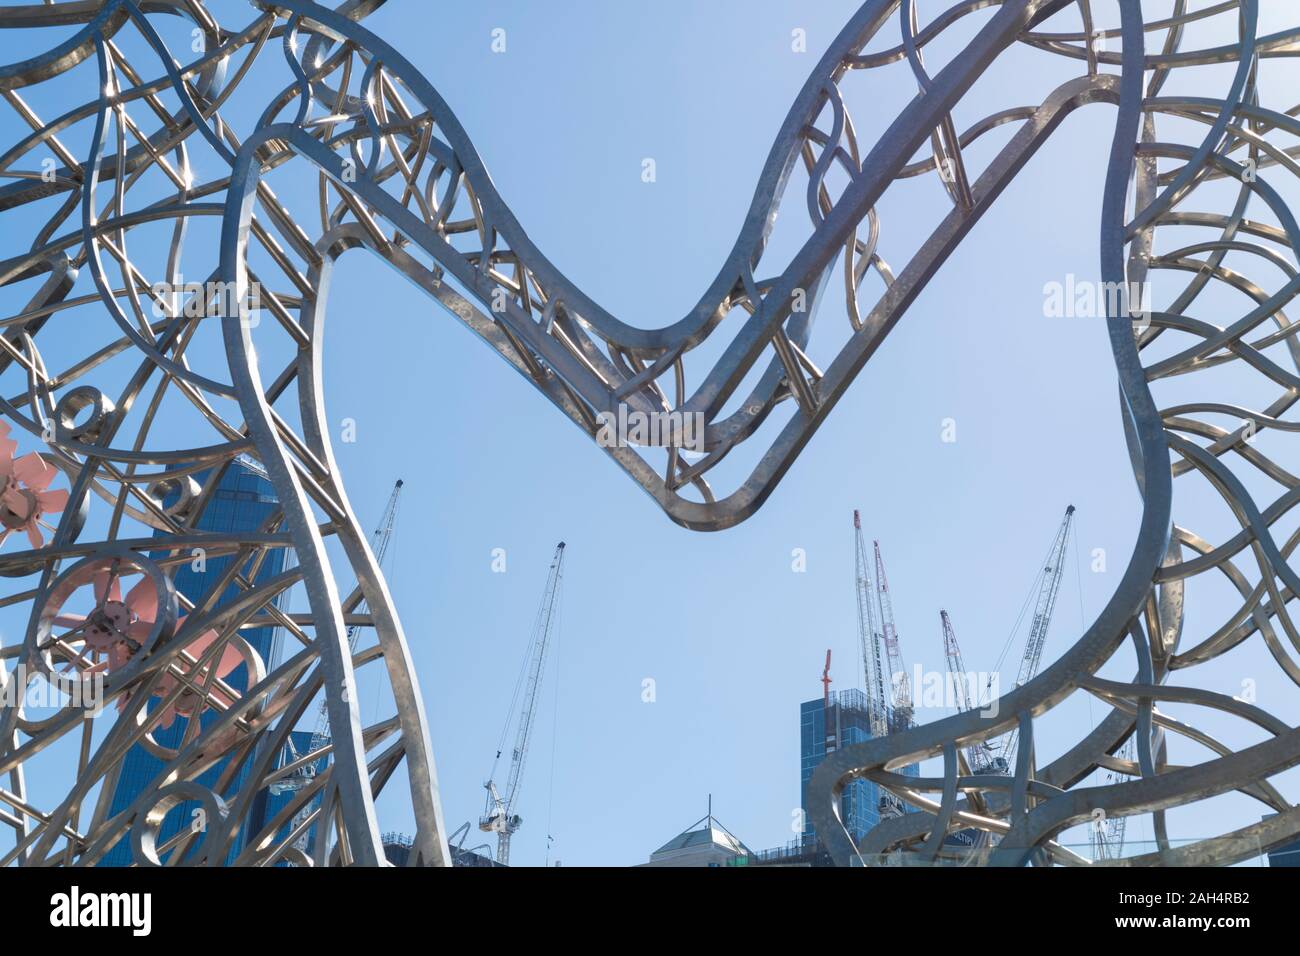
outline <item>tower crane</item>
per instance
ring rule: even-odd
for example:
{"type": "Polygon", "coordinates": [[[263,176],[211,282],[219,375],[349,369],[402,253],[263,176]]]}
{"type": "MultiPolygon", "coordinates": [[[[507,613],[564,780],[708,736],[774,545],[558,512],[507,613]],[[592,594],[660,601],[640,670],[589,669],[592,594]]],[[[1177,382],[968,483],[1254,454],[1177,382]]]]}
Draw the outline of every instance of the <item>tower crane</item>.
{"type": "Polygon", "coordinates": [[[832,719],[830,699],[830,686],[832,682],[830,675],[830,670],[832,658],[832,650],[827,648],[824,668],[821,680],[823,684],[823,695],[824,753],[829,754],[837,748],[837,738],[834,721],[832,719]]]}
{"type": "MultiPolygon", "coordinates": [[[[975,709],[980,706],[980,701],[971,697],[966,679],[967,673],[965,669],[955,631],[947,611],[941,609],[940,614],[943,634],[945,655],[949,677],[954,689],[958,711],[963,712],[975,709]]],[[[976,774],[999,772],[988,744],[981,742],[965,748],[970,772],[976,774]]]]}
{"type": "Polygon", "coordinates": [[[912,726],[913,716],[913,705],[909,678],[902,657],[895,625],[889,588],[878,541],[873,540],[877,586],[881,618],[881,629],[893,692],[891,731],[904,730],[912,726]]]}
{"type": "Polygon", "coordinates": [[[547,652],[558,609],[565,543],[561,541],[556,547],[536,619],[530,644],[515,692],[490,775],[485,787],[487,794],[485,809],[479,821],[479,828],[485,832],[496,832],[498,841],[497,862],[508,866],[511,837],[522,825],[522,817],[516,813],[521,783],[544,673],[547,652]],[[497,770],[515,710],[514,705],[522,699],[505,788],[498,788],[496,781],[497,770]],[[522,684],[523,696],[519,696],[522,684]]]}
{"type": "Polygon", "coordinates": [[[858,623],[872,738],[880,738],[888,733],[888,700],[885,694],[882,661],[881,635],[877,621],[876,600],[869,571],[859,512],[855,509],[853,514],[855,547],[855,593],[858,623]]]}
{"type": "MultiPolygon", "coordinates": [[[[1069,504],[1038,577],[1040,583],[1034,612],[1016,683],[1017,688],[1027,683],[1037,674],[1060,587],[1064,568],[1066,548],[1070,535],[1075,507],[1069,504]]],[[[1018,742],[1018,728],[1001,739],[996,760],[1003,761],[1004,772],[1014,765],[1018,742]]]]}
{"type": "MultiPolygon", "coordinates": [[[[909,678],[902,657],[892,610],[892,601],[878,541],[873,541],[874,557],[874,584],[869,567],[859,512],[854,510],[855,575],[855,599],[868,705],[871,737],[879,739],[892,732],[906,729],[912,725],[913,705],[909,678]],[[885,673],[889,675],[890,697],[885,688],[885,673]]],[[[900,815],[904,812],[902,800],[882,787],[880,791],[880,812],[882,817],[900,815]]]]}
{"type": "Polygon", "coordinates": [[[822,679],[824,696],[823,701],[825,706],[829,706],[829,701],[830,685],[833,681],[830,677],[830,671],[832,656],[832,650],[828,648],[826,656],[822,679]]]}
{"type": "MultiPolygon", "coordinates": [[[[1090,840],[1092,847],[1094,860],[1109,859],[1116,859],[1121,856],[1125,838],[1127,819],[1124,815],[1104,818],[1095,822],[1090,830],[1090,840]]],[[[1130,736],[1116,756],[1122,760],[1132,762],[1135,758],[1135,738],[1130,736]]],[[[1117,782],[1121,774],[1111,770],[1106,776],[1105,784],[1109,786],[1117,782]]]]}
{"type": "MultiPolygon", "coordinates": [[[[393,487],[381,518],[372,535],[372,548],[377,564],[382,566],[392,538],[397,518],[403,481],[398,478],[393,487]]],[[[305,754],[297,754],[290,737],[288,743],[290,763],[329,746],[331,741],[327,702],[323,699],[318,710],[316,723],[305,754]]],[[[316,775],[316,761],[306,764],[293,774],[272,785],[270,789],[276,793],[301,789],[316,775]]],[[[353,624],[346,629],[349,653],[354,655],[361,630],[361,624],[353,624]]],[[[357,607],[358,612],[364,611],[366,605],[363,597],[357,607]]]]}
{"type": "MultiPolygon", "coordinates": [[[[903,731],[912,726],[913,708],[910,683],[902,656],[895,625],[889,588],[878,541],[873,541],[876,580],[876,596],[878,603],[881,642],[884,647],[892,691],[892,704],[887,722],[887,732],[903,731]]],[[[902,800],[892,792],[881,786],[879,790],[879,811],[882,818],[902,815],[905,811],[902,800]]]]}

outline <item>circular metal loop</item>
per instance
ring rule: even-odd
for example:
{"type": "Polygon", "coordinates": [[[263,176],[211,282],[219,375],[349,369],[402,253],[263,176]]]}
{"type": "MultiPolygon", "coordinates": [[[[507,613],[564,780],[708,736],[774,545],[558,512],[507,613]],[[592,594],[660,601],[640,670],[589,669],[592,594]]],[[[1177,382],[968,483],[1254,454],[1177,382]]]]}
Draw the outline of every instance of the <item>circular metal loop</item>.
{"type": "MultiPolygon", "coordinates": [[[[178,601],[172,580],[153,560],[132,550],[122,549],[85,558],[60,575],[49,588],[34,623],[34,653],[29,658],[47,681],[68,698],[67,707],[78,707],[97,714],[108,699],[143,675],[150,652],[175,631],[178,601]],[[149,582],[157,608],[151,621],[134,616],[129,604],[130,594],[121,594],[120,579],[124,576],[138,576],[149,582]],[[91,611],[78,623],[68,605],[72,596],[86,587],[104,589],[95,596],[91,611]],[[68,667],[77,673],[73,678],[62,671],[68,667]]],[[[19,725],[30,734],[60,719],[61,713],[36,722],[20,718],[19,725]]]]}
{"type": "Polygon", "coordinates": [[[306,868],[314,867],[314,862],[311,856],[297,846],[291,846],[284,851],[280,856],[281,861],[293,867],[306,868]]]}
{"type": "Polygon", "coordinates": [[[201,487],[191,475],[185,475],[180,477],[160,479],[149,484],[146,489],[146,494],[157,503],[158,507],[168,516],[174,518],[182,518],[190,513],[201,491],[201,487]]]}
{"type": "Polygon", "coordinates": [[[229,807],[218,794],[194,781],[182,781],[161,788],[146,795],[139,803],[130,837],[134,860],[139,866],[158,867],[163,865],[158,844],[163,824],[171,811],[189,802],[199,803],[182,826],[199,836],[197,843],[191,838],[182,837],[180,843],[170,852],[183,854],[182,858],[174,864],[169,856],[166,866],[218,865],[225,861],[209,859],[213,842],[220,840],[229,816],[229,807]]]}
{"type": "MultiPolygon", "coordinates": [[[[136,720],[138,726],[151,724],[150,730],[140,738],[141,746],[166,763],[178,757],[181,749],[169,747],[157,740],[157,732],[161,728],[160,708],[154,701],[137,711],[136,720]]],[[[241,696],[264,679],[266,675],[266,667],[261,655],[242,637],[234,635],[225,642],[238,653],[245,669],[245,679],[242,687],[232,688],[241,696]]],[[[187,691],[174,706],[177,718],[188,719],[208,708],[208,703],[203,701],[196,702],[192,693],[187,691]]],[[[194,632],[196,638],[202,635],[202,630],[194,632]]],[[[218,743],[214,741],[213,748],[220,749],[218,743]]],[[[154,697],[161,696],[155,691],[154,697]]]]}
{"type": "Polygon", "coordinates": [[[74,440],[85,441],[97,438],[104,425],[115,410],[115,404],[96,387],[87,385],[72,389],[62,396],[56,406],[54,414],[56,441],[74,440]],[[88,408],[91,412],[78,423],[78,419],[88,408]]]}

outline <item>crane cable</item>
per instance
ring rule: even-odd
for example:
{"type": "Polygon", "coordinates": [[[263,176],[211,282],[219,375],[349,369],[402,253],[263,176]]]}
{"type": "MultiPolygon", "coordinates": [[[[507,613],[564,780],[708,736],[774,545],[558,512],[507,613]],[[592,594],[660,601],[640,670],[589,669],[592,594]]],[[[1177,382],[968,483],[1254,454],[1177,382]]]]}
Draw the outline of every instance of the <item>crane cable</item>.
{"type": "MultiPolygon", "coordinates": [[[[1024,602],[999,656],[996,661],[985,690],[986,696],[991,692],[992,674],[1000,673],[1006,658],[1013,643],[1020,630],[1021,626],[1030,604],[1041,589],[1041,584],[1043,577],[1047,572],[1047,563],[1055,546],[1055,537],[1039,565],[1039,569],[1032,581],[1024,602]]],[[[989,700],[980,701],[979,706],[984,706],[989,700]]]]}
{"type": "MultiPolygon", "coordinates": [[[[1076,574],[1080,619],[1080,636],[1086,628],[1086,619],[1084,607],[1081,570],[1080,539],[1081,535],[1077,531],[1078,521],[1076,517],[1075,551],[1076,567],[1076,574]]],[[[1091,694],[1085,694],[1089,713],[1089,723],[1091,728],[1095,730],[1096,724],[1093,709],[1093,699],[1091,694]]]]}
{"type": "MultiPolygon", "coordinates": [[[[386,581],[395,583],[397,579],[397,546],[398,536],[397,532],[400,513],[401,497],[399,494],[394,501],[389,534],[384,544],[384,550],[379,560],[379,568],[386,581]],[[384,569],[387,562],[387,571],[384,569]]],[[[378,722],[379,699],[381,695],[383,676],[379,669],[375,669],[372,681],[372,696],[374,703],[372,711],[372,724],[378,722]]]]}
{"type": "Polygon", "coordinates": [[[563,631],[563,592],[556,598],[555,619],[555,635],[552,654],[555,660],[555,671],[553,695],[551,756],[550,779],[548,785],[548,798],[546,828],[546,847],[544,865],[549,866],[552,837],[551,833],[553,816],[556,750],[558,735],[558,709],[561,688],[560,683],[561,676],[560,663],[561,639],[563,631]]]}
{"type": "MultiPolygon", "coordinates": [[[[543,625],[546,612],[546,600],[543,594],[543,600],[538,609],[521,664],[520,670],[512,694],[511,701],[499,739],[495,757],[487,780],[494,781],[501,756],[505,752],[507,740],[520,702],[520,696],[526,684],[528,672],[543,625]]],[[[562,593],[556,595],[557,607],[562,598],[562,593]]]]}
{"type": "Polygon", "coordinates": [[[531,634],[513,690],[511,700],[499,738],[495,756],[487,780],[496,780],[496,773],[500,759],[505,749],[510,729],[513,723],[520,695],[525,682],[529,664],[531,660],[534,638],[531,634]]]}

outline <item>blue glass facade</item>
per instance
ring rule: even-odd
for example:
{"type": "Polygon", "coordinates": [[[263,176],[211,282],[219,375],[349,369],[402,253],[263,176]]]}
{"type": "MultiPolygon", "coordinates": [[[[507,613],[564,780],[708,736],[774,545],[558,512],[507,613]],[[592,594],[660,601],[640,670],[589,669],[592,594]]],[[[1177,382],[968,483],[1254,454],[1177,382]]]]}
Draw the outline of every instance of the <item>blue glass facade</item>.
{"type": "Polygon", "coordinates": [[[1300,842],[1294,842],[1268,852],[1269,867],[1300,867],[1300,842]]]}
{"type": "MultiPolygon", "coordinates": [[[[240,460],[229,465],[196,525],[199,530],[218,532],[244,532],[260,530],[279,504],[270,481],[252,462],[240,460]]],[[[163,769],[164,762],[137,743],[126,755],[113,796],[110,816],[128,808],[163,769]]],[[[175,588],[192,602],[199,603],[236,557],[232,556],[209,557],[201,571],[188,564],[180,565],[174,572],[175,588]]],[[[227,861],[231,862],[242,849],[245,838],[276,811],[271,808],[289,798],[262,793],[251,810],[249,826],[243,827],[227,861]]],[[[277,657],[278,628],[265,627],[241,630],[241,635],[258,653],[269,669],[277,657]]],[[[199,805],[188,801],[172,809],[161,825],[158,840],[160,846],[190,824],[199,805]]],[[[175,750],[183,739],[188,719],[178,716],[169,728],[154,730],[153,737],[162,746],[175,750]]],[[[273,550],[264,558],[253,583],[260,583],[277,575],[284,570],[284,551],[273,550]]],[[[133,862],[129,839],[123,839],[106,855],[101,865],[124,866],[133,862]]],[[[200,784],[217,790],[218,779],[227,768],[224,760],[197,779],[200,784]]],[[[225,679],[232,688],[247,689],[247,668],[241,665],[225,679]]],[[[249,761],[245,761],[243,770],[221,791],[222,797],[236,793],[246,777],[249,761]]],[[[239,595],[240,587],[232,584],[222,595],[219,604],[239,595]]],[[[208,710],[199,717],[206,724],[217,716],[208,710]]],[[[206,473],[195,476],[201,484],[206,480],[206,473]]],[[[248,578],[252,564],[241,571],[248,578]]]]}
{"type": "MultiPolygon", "coordinates": [[[[830,693],[828,702],[820,698],[802,703],[800,707],[801,805],[803,809],[803,840],[805,844],[815,843],[816,836],[808,811],[808,785],[814,771],[827,754],[828,716],[832,750],[871,739],[870,718],[866,695],[858,689],[830,693]]],[[[846,787],[841,796],[841,817],[855,842],[881,821],[881,797],[891,799],[890,795],[876,784],[865,780],[855,780],[846,787]]],[[[909,776],[919,776],[919,767],[913,765],[898,771],[909,776]]]]}

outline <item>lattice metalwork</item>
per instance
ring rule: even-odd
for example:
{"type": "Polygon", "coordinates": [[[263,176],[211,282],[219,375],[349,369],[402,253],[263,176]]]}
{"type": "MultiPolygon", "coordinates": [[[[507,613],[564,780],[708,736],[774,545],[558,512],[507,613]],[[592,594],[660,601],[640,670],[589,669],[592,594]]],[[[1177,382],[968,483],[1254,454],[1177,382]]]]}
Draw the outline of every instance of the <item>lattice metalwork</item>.
{"type": "Polygon", "coordinates": [[[1300,639],[1289,607],[1300,581],[1286,559],[1300,539],[1284,521],[1300,486],[1285,466],[1285,434],[1300,428],[1284,416],[1298,398],[1300,350],[1285,310],[1298,291],[1296,201],[1296,104],[1261,101],[1287,87],[1259,83],[1264,60],[1300,54],[1300,14],[1282,34],[1262,35],[1255,0],[1200,4],[1120,2],[1106,5],[1115,22],[1097,21],[1103,3],[1002,3],[960,54],[931,76],[921,51],[986,4],[961,3],[921,28],[912,3],[867,4],[842,56],[845,67],[874,69],[905,62],[923,93],[895,122],[909,149],[924,135],[933,147],[919,166],[863,164],[883,181],[912,173],[940,174],[952,195],[953,213],[885,294],[879,325],[887,329],[907,303],[893,292],[912,273],[931,271],[1067,113],[1092,102],[1109,105],[1116,121],[1101,209],[1100,261],[1111,345],[1120,386],[1120,410],[1142,503],[1142,522],[1122,580],[1098,617],[1048,669],[996,701],[996,718],[973,711],[831,754],[810,782],[813,823],[838,862],[1089,863],[1056,838],[1075,825],[1151,813],[1155,848],[1106,865],[1228,864],[1255,856],[1300,834],[1300,814],[1271,779],[1300,762],[1300,731],[1250,699],[1217,691],[1208,664],[1245,641],[1263,642],[1287,678],[1300,682],[1300,639]],[[999,112],[957,134],[949,113],[992,59],[1030,48],[1075,60],[1080,73],[1036,106],[999,112]],[[1258,801],[1262,822],[1191,841],[1171,840],[1165,811],[1236,790],[1258,801]],[[1035,758],[1035,723],[1073,692],[1092,694],[1112,709],[1097,727],[1043,767],[1035,758]],[[838,822],[838,793],[847,781],[863,775],[899,793],[917,812],[886,820],[855,846],[838,822]],[[971,772],[964,749],[1010,731],[1021,736],[1016,764],[1007,775],[971,772]],[[1258,742],[1233,749],[1194,722],[1171,718],[1161,704],[1232,715],[1258,742]],[[1020,125],[1010,142],[977,174],[966,160],[973,142],[1006,122],[1020,125]],[[1206,572],[1224,575],[1239,597],[1219,618],[1210,617],[1217,598],[1188,605],[1188,591],[1208,592],[1206,572]],[[1210,758],[1186,767],[1168,762],[1168,734],[1196,741],[1210,758]],[[941,777],[908,779],[892,769],[935,755],[943,760],[941,777]],[[1105,663],[1132,650],[1137,659],[1131,682],[1098,677],[1105,663]],[[944,845],[950,833],[968,828],[989,834],[974,852],[944,845]],[[1046,19],[1072,7],[1082,28],[1056,33],[1046,19]],[[1209,539],[1199,532],[1226,513],[1232,530],[1209,539]],[[1084,785],[1098,768],[1108,772],[1105,786],[1084,785]],[[860,52],[888,27],[875,53],[860,52]]]}
{"type": "MultiPolygon", "coordinates": [[[[834,793],[854,774],[876,779],[926,811],[883,823],[860,849],[868,858],[900,844],[934,858],[945,831],[978,826],[1000,837],[993,862],[1021,862],[1038,846],[1067,861],[1052,836],[1098,806],[1115,815],[1152,811],[1240,788],[1277,813],[1247,833],[1258,848],[1296,835],[1300,816],[1266,780],[1300,760],[1300,734],[1258,707],[1165,680],[1248,639],[1266,641],[1289,677],[1300,673],[1283,642],[1300,647],[1285,606],[1299,585],[1270,529],[1294,499],[1296,481],[1249,442],[1256,430],[1290,431],[1297,356],[1282,309],[1294,293],[1297,227],[1270,179],[1295,174],[1295,118],[1257,102],[1258,59],[1300,53],[1297,33],[1258,37],[1256,0],[1232,0],[1192,13],[1178,0],[1160,16],[1121,0],[1116,24],[1095,24],[1088,0],[968,0],[923,26],[908,2],[868,0],[818,63],[778,133],[735,244],[700,301],[679,320],[653,331],[631,327],[605,311],[541,255],[498,194],[466,132],[426,78],[360,23],[380,0],[349,0],[334,10],[303,0],[254,1],[238,23],[220,22],[202,0],[72,1],[0,8],[0,27],[50,41],[2,57],[0,85],[16,134],[0,159],[0,288],[17,297],[0,322],[0,410],[8,421],[0,518],[11,532],[0,567],[16,583],[3,604],[31,608],[26,632],[0,649],[11,685],[48,674],[71,694],[102,686],[103,710],[67,705],[36,718],[8,699],[0,713],[0,818],[18,837],[0,863],[93,863],[127,839],[137,862],[239,863],[374,864],[383,858],[374,795],[400,778],[419,826],[411,859],[441,865],[448,859],[425,720],[401,625],[340,480],[321,403],[320,359],[331,272],[343,253],[364,248],[448,308],[600,445],[682,526],[723,529],[754,513],[900,316],[1013,177],[1072,110],[1103,103],[1117,119],[1103,210],[1102,276],[1118,285],[1163,269],[1192,275],[1172,303],[1137,326],[1117,307],[1107,322],[1144,514],[1137,544],[1117,591],[1092,627],[1049,669],[1003,698],[996,722],[968,714],[834,753],[813,780],[815,825],[839,863],[858,853],[834,818],[834,793]],[[1000,111],[959,133],[952,113],[998,57],[1029,47],[1079,69],[1038,105],[1000,111]],[[1268,739],[1193,767],[1167,767],[1161,733],[1201,734],[1160,714],[1163,699],[1224,709],[1260,726],[1268,739]],[[889,187],[919,177],[946,191],[953,209],[897,272],[886,263],[877,203],[889,187]],[[1280,390],[1260,412],[1205,398],[1159,411],[1147,383],[1229,364],[1248,365],[1280,390]],[[257,532],[204,532],[217,483],[242,455],[267,473],[279,503],[257,532]],[[1096,730],[1050,767],[1033,766],[1033,720],[1076,689],[1096,694],[1115,708],[1096,730]],[[840,88],[900,68],[921,91],[870,142],[860,142],[840,88]],[[1201,476],[1222,494],[1243,529],[1218,545],[1199,538],[1192,515],[1174,524],[1173,479],[1201,476]],[[1182,580],[1210,568],[1225,573],[1242,594],[1240,612],[1185,639],[1182,580]],[[332,730],[328,768],[289,786],[321,753],[282,764],[288,735],[323,693],[332,730]],[[962,748],[1015,727],[1022,743],[1013,778],[972,778],[957,763],[962,748]],[[132,806],[113,814],[109,797],[128,751],[143,745],[164,765],[132,806]],[[1198,295],[1223,282],[1256,301],[1250,313],[1219,326],[1195,315],[1198,295]],[[180,594],[172,578],[194,556],[238,558],[205,595],[180,594]],[[394,715],[366,726],[356,690],[362,668],[381,671],[394,715]],[[792,254],[775,256],[768,243],[787,196],[806,223],[792,254]],[[1172,93],[1180,76],[1229,64],[1220,98],[1172,93]],[[978,17],[974,37],[941,69],[926,66],[925,48],[978,17]],[[1261,509],[1228,466],[1235,457],[1285,488],[1261,509]],[[182,799],[199,805],[204,825],[160,841],[159,819],[182,799]],[[1127,684],[1093,676],[1126,640],[1139,652],[1138,676],[1127,684]],[[240,629],[282,627],[290,649],[281,661],[262,660],[240,629]],[[1239,182],[1228,212],[1199,211],[1195,197],[1231,176],[1239,182]],[[936,753],[945,755],[945,778],[907,779],[888,770],[936,753]],[[1016,130],[979,172],[972,144],[1006,123],[1016,130]],[[247,832],[252,806],[268,792],[291,795],[257,833],[247,832]],[[1135,777],[1104,788],[1070,789],[1098,765],[1135,777]],[[1182,45],[1185,24],[1218,26],[1222,45],[1182,45]],[[281,199],[304,174],[317,184],[314,209],[281,199]],[[1209,239],[1158,252],[1175,227],[1212,233],[1209,239]],[[1229,257],[1280,270],[1282,278],[1246,280],[1229,257]],[[1083,31],[1048,34],[1049,18],[1078,9],[1083,31]],[[277,599],[301,584],[311,610],[291,616],[277,599]],[[846,314],[813,325],[835,282],[846,314]],[[1172,117],[1203,131],[1185,144],[1162,131],[1172,117]],[[366,623],[375,639],[349,652],[345,626],[366,623]],[[181,746],[161,747],[156,733],[184,718],[181,746]],[[1232,559],[1248,550],[1261,575],[1253,584],[1232,559]],[[708,362],[696,350],[717,331],[726,343],[708,362]],[[1137,763],[1110,756],[1135,736],[1137,763]],[[53,797],[35,782],[68,779],[53,797]],[[1250,203],[1269,209],[1270,219],[1248,219],[1250,203]],[[326,552],[336,538],[348,567],[326,552]],[[1214,424],[1223,413],[1250,428],[1214,424]]],[[[1161,863],[1235,859],[1223,842],[1161,855],[1161,863]]]]}

